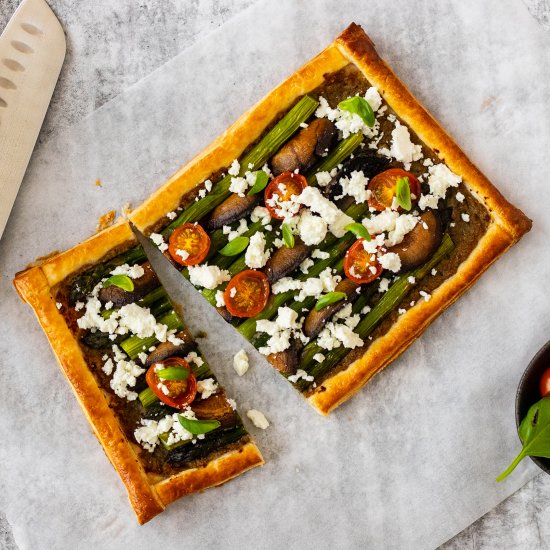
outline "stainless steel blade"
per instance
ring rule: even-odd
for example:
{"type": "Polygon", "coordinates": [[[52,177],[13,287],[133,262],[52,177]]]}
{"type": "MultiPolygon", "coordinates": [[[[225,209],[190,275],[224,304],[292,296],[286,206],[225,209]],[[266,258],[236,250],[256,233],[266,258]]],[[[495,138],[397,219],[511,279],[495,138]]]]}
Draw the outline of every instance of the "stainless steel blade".
{"type": "Polygon", "coordinates": [[[65,37],[59,21],[44,0],[23,0],[0,37],[0,238],[2,235],[34,147],[56,84],[65,55],[66,47],[65,37]]]}

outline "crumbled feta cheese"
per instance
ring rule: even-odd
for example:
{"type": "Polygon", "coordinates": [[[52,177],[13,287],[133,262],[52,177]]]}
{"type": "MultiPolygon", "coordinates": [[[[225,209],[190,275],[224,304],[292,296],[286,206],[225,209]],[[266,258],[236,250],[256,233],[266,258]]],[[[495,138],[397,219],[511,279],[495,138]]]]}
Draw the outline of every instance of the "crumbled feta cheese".
{"type": "Polygon", "coordinates": [[[127,264],[123,264],[114,268],[110,273],[112,275],[125,275],[133,279],[138,279],[144,275],[144,269],[141,265],[137,264],[130,266],[127,264]]]}
{"type": "Polygon", "coordinates": [[[437,271],[434,267],[431,271],[431,275],[434,276],[437,274],[437,271]]]}
{"type": "Polygon", "coordinates": [[[465,213],[462,213],[461,216],[462,220],[467,223],[470,221],[470,217],[469,214],[465,213]]]}
{"type": "Polygon", "coordinates": [[[311,258],[315,259],[319,259],[324,260],[322,259],[327,259],[331,256],[328,252],[322,251],[319,249],[314,249],[312,253],[311,254],[311,258]]]}
{"type": "Polygon", "coordinates": [[[248,370],[249,366],[249,359],[247,354],[243,348],[233,357],[233,365],[234,369],[239,376],[243,376],[248,370]]]}
{"type": "Polygon", "coordinates": [[[429,158],[425,158],[422,164],[426,167],[434,165],[431,159],[429,158]]]}
{"type": "Polygon", "coordinates": [[[262,225],[267,225],[271,221],[271,217],[267,208],[259,206],[254,208],[251,214],[251,222],[255,223],[260,220],[262,225]]]}
{"type": "Polygon", "coordinates": [[[207,192],[210,192],[212,188],[213,184],[211,180],[210,179],[206,179],[208,180],[205,180],[204,185],[207,192]]]}
{"type": "Polygon", "coordinates": [[[332,178],[331,174],[327,171],[323,171],[321,172],[317,172],[316,176],[317,182],[320,187],[325,187],[331,182],[332,178]]]}
{"type": "Polygon", "coordinates": [[[188,363],[192,363],[196,365],[197,367],[201,367],[204,363],[203,359],[195,352],[193,351],[188,354],[185,358],[185,359],[188,363]]]}
{"type": "Polygon", "coordinates": [[[207,399],[218,391],[218,385],[213,378],[208,378],[201,380],[197,381],[197,390],[201,395],[201,399],[207,399]]]}
{"type": "Polygon", "coordinates": [[[378,289],[378,292],[382,293],[387,291],[389,287],[390,280],[387,278],[382,278],[380,281],[378,289]]]}
{"type": "Polygon", "coordinates": [[[314,261],[310,258],[306,258],[299,266],[302,273],[306,274],[308,273],[310,268],[314,265],[314,261]]]}
{"type": "Polygon", "coordinates": [[[457,192],[455,196],[456,196],[456,200],[461,203],[464,201],[465,197],[461,192],[457,192]]]}
{"type": "Polygon", "coordinates": [[[325,355],[324,355],[321,353],[317,353],[313,356],[313,360],[317,361],[315,362],[322,363],[325,359],[325,355]]]}
{"type": "Polygon", "coordinates": [[[244,197],[249,185],[245,177],[231,177],[231,182],[229,187],[229,191],[235,193],[241,197],[244,197]]]}
{"type": "Polygon", "coordinates": [[[113,345],[114,373],[113,370],[113,361],[109,359],[111,363],[106,367],[107,363],[103,366],[104,372],[110,371],[108,375],[112,375],[110,385],[117,396],[132,401],[136,399],[139,394],[129,389],[134,387],[137,379],[146,370],[138,366],[134,361],[129,359],[116,345],[113,345]]]}
{"type": "Polygon", "coordinates": [[[426,302],[430,300],[431,299],[431,295],[428,293],[424,291],[420,291],[419,295],[420,294],[423,297],[426,302]]]}
{"type": "Polygon", "coordinates": [[[259,411],[255,409],[250,409],[252,410],[247,411],[247,417],[251,420],[255,427],[266,430],[270,425],[264,414],[259,411]]]}
{"type": "Polygon", "coordinates": [[[228,403],[233,410],[236,410],[237,407],[236,402],[234,399],[230,398],[226,398],[227,403],[228,403]]]}
{"type": "Polygon", "coordinates": [[[143,365],[145,365],[146,361],[147,361],[148,355],[144,352],[142,352],[138,354],[138,358],[143,365]]]}
{"type": "Polygon", "coordinates": [[[430,167],[429,168],[428,186],[429,185],[431,194],[440,199],[445,198],[447,191],[449,187],[457,187],[463,178],[453,173],[445,164],[441,163],[430,167]]]}
{"type": "Polygon", "coordinates": [[[370,105],[372,109],[375,113],[379,110],[382,104],[382,99],[376,87],[369,87],[366,92],[364,96],[370,105]]]}
{"type": "Polygon", "coordinates": [[[172,211],[166,214],[166,217],[170,220],[174,220],[177,216],[176,212],[172,211]]]}
{"type": "Polygon", "coordinates": [[[426,195],[422,194],[419,200],[418,205],[420,209],[424,211],[426,208],[437,209],[439,198],[433,195],[429,194],[426,195]]]}
{"type": "Polygon", "coordinates": [[[195,286],[200,286],[209,289],[213,289],[215,288],[224,282],[228,281],[232,278],[227,270],[222,270],[217,266],[211,266],[207,264],[200,265],[189,267],[189,274],[191,283],[195,286]]]}
{"type": "Polygon", "coordinates": [[[240,169],[240,165],[237,159],[235,159],[228,170],[228,174],[234,176],[238,176],[240,169]]]}
{"type": "Polygon", "coordinates": [[[162,235],[157,233],[151,233],[150,238],[154,244],[158,247],[161,252],[165,252],[168,248],[168,244],[166,244],[162,235]]]}
{"type": "Polygon", "coordinates": [[[367,187],[369,180],[364,174],[363,171],[353,171],[349,176],[340,178],[339,182],[342,188],[342,197],[346,195],[353,197],[357,203],[364,203],[371,197],[371,191],[367,187]]]}
{"type": "Polygon", "coordinates": [[[406,313],[406,310],[402,308],[399,308],[398,310],[398,314],[400,315],[404,315],[402,314],[406,313]]]}
{"type": "Polygon", "coordinates": [[[79,301],[77,301],[75,305],[75,311],[79,311],[83,309],[85,305],[83,302],[79,301]]]}
{"type": "Polygon", "coordinates": [[[58,302],[56,302],[56,307],[59,311],[62,307],[62,303],[58,302]]]}
{"type": "Polygon", "coordinates": [[[290,382],[295,383],[299,380],[302,379],[306,381],[310,381],[310,382],[314,380],[314,376],[308,375],[306,371],[302,369],[298,369],[296,373],[293,375],[287,377],[287,378],[290,382]]]}
{"type": "Polygon", "coordinates": [[[224,296],[224,292],[220,290],[219,289],[216,293],[215,297],[216,303],[216,307],[224,307],[225,305],[224,296]]]}
{"type": "Polygon", "coordinates": [[[410,284],[415,284],[416,282],[416,280],[414,276],[409,276],[408,279],[407,279],[410,284]]]}
{"type": "Polygon", "coordinates": [[[228,234],[228,242],[233,240],[244,233],[248,230],[248,225],[246,219],[242,218],[244,219],[239,220],[239,223],[236,229],[232,231],[230,227],[227,233],[225,228],[228,226],[223,226],[223,230],[224,234],[228,234]]]}
{"type": "Polygon", "coordinates": [[[313,215],[309,209],[304,209],[300,217],[297,228],[301,239],[308,246],[320,244],[324,239],[327,232],[327,224],[321,217],[313,215]]]}
{"type": "Polygon", "coordinates": [[[265,251],[266,242],[265,235],[261,232],[256,232],[251,238],[245,254],[245,262],[248,267],[258,269],[264,267],[268,260],[269,260],[270,254],[269,250],[265,251]]]}
{"type": "Polygon", "coordinates": [[[396,120],[395,123],[395,127],[392,131],[392,140],[390,150],[390,154],[398,161],[404,163],[407,168],[405,169],[409,169],[412,162],[418,160],[422,157],[422,146],[413,144],[410,138],[410,134],[408,128],[396,120]]]}
{"type": "Polygon", "coordinates": [[[298,313],[292,309],[285,306],[278,309],[278,316],[276,321],[279,327],[283,329],[290,329],[295,328],[296,324],[295,324],[298,317],[298,313]]]}
{"type": "Polygon", "coordinates": [[[401,268],[401,259],[397,253],[388,253],[378,256],[378,260],[382,268],[387,269],[393,272],[398,272],[401,268]]]}
{"type": "Polygon", "coordinates": [[[106,310],[108,310],[112,309],[113,305],[114,305],[112,301],[107,301],[109,302],[106,302],[104,307],[105,307],[106,310]]]}
{"type": "Polygon", "coordinates": [[[177,256],[181,257],[183,261],[187,260],[189,257],[189,253],[185,250],[181,249],[177,249],[175,253],[176,253],[177,256]]]}
{"type": "MultiPolygon", "coordinates": [[[[379,128],[378,121],[372,128],[367,125],[359,115],[338,108],[332,109],[325,98],[321,96],[319,99],[320,105],[314,114],[319,118],[327,118],[335,123],[335,127],[342,132],[342,136],[345,140],[350,134],[361,132],[366,136],[373,138],[377,135],[379,128]]],[[[374,95],[371,92],[371,97],[374,95]]]]}

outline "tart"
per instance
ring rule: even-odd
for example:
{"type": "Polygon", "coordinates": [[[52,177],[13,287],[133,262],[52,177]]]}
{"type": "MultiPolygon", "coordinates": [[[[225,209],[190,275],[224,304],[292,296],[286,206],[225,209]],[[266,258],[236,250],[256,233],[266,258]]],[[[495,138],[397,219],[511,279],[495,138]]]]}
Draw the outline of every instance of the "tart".
{"type": "Polygon", "coordinates": [[[47,336],[61,368],[106,454],[125,484],[131,504],[140,523],[148,521],[181,496],[221,484],[251,468],[263,463],[262,456],[243,426],[232,399],[227,397],[178,313],[174,308],[127,222],[123,222],[106,229],[79,245],[17,275],[14,284],[21,297],[33,308],[47,336]]]}
{"type": "Polygon", "coordinates": [[[327,48],[251,108],[206,149],[177,172],[130,216],[134,226],[147,235],[234,328],[251,341],[321,414],[326,414],[350,397],[408,347],[437,315],[461,295],[497,258],[531,228],[531,221],[499,193],[379,57],[370,38],[354,23],[327,48]]]}

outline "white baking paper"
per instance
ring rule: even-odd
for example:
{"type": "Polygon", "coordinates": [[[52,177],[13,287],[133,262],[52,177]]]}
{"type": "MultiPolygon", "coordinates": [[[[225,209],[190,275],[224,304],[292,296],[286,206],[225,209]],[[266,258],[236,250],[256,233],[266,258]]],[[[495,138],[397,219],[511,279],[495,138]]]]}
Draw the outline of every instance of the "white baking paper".
{"type": "Polygon", "coordinates": [[[438,546],[517,489],[537,471],[527,460],[501,485],[493,480],[519,450],[514,421],[514,396],[519,376],[534,353],[550,335],[547,286],[550,279],[548,152],[550,148],[549,40],[520,2],[511,0],[434,2],[322,0],[303,2],[283,1],[255,4],[73,128],[53,138],[36,150],[0,246],[1,281],[0,352],[0,497],[20,549],[150,548],[428,548],[438,546]],[[483,276],[479,283],[435,322],[403,356],[327,419],[316,413],[170,269],[162,271],[173,295],[186,303],[186,319],[193,329],[210,334],[200,345],[243,413],[251,407],[263,411],[272,425],[264,432],[250,427],[268,463],[221,488],[180,500],[147,525],[138,528],[122,485],[90,431],[30,309],[20,302],[10,284],[14,273],[37,256],[72,246],[93,232],[97,216],[128,201],[137,204],[271,88],[323,48],[352,20],[362,24],[392,67],[502,192],[534,219],[534,230],[483,276]],[[232,355],[243,347],[251,354],[251,370],[241,379],[232,370],[232,355]]]}

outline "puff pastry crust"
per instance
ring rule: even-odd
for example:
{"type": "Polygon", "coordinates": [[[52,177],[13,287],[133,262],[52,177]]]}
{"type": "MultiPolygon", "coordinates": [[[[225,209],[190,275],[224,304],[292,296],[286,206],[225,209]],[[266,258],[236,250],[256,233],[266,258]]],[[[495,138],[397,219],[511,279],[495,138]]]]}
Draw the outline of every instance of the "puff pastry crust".
{"type": "Polygon", "coordinates": [[[166,505],[187,494],[203,490],[209,487],[220,485],[251,468],[263,464],[263,458],[254,443],[249,442],[214,459],[203,467],[188,469],[166,478],[149,474],[145,471],[137,453],[138,447],[127,439],[113,410],[109,406],[109,399],[97,382],[89,368],[81,348],[56,305],[55,296],[55,287],[72,274],[98,262],[117,249],[138,244],[128,222],[120,222],[67,251],[52,257],[40,264],[17,274],[14,280],[14,284],[21,298],[31,306],[50,343],[62,372],[67,379],[85,415],[108,458],[122,479],[139,523],[143,524],[164,510],[166,505]]]}

